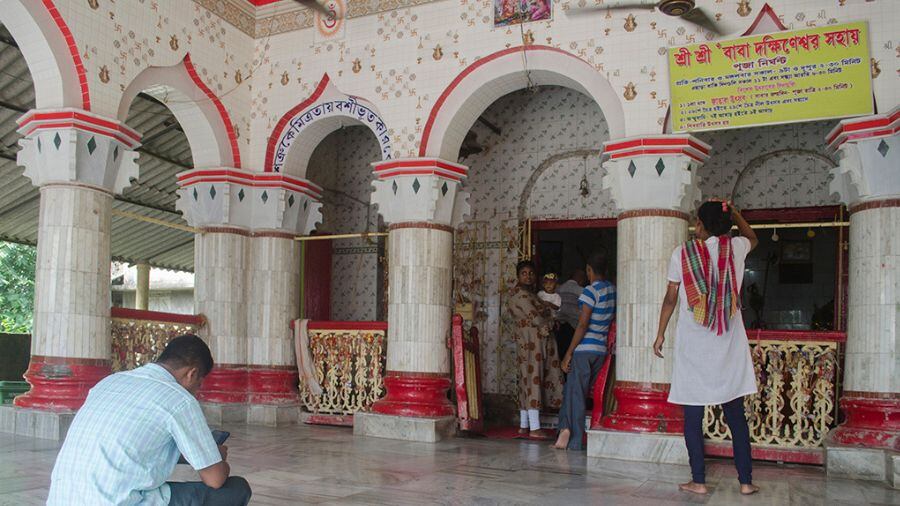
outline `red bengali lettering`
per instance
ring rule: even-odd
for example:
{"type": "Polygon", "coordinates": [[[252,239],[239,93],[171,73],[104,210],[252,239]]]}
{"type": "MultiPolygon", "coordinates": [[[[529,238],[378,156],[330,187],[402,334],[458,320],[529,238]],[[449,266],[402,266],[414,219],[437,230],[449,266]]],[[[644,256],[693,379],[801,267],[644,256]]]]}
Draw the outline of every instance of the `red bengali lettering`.
{"type": "Polygon", "coordinates": [[[698,49],[694,53],[697,63],[704,64],[710,63],[711,59],[711,55],[710,48],[705,44],[701,44],[698,49]]]}
{"type": "Polygon", "coordinates": [[[687,49],[683,47],[676,52],[674,56],[676,65],[681,66],[690,66],[691,52],[687,49]]]}

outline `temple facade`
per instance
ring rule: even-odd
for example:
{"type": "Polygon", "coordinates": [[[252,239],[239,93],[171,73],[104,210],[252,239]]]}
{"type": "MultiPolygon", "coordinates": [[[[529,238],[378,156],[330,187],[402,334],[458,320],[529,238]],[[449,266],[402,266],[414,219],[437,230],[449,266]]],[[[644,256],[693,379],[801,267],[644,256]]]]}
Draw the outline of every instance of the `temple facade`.
{"type": "MultiPolygon", "coordinates": [[[[618,297],[614,370],[588,439],[588,456],[672,463],[686,462],[681,411],[666,402],[674,339],[667,339],[664,361],[651,354],[671,251],[688,238],[692,211],[706,198],[726,198],[745,209],[774,256],[748,260],[748,278],[768,297],[757,314],[745,298],[747,331],[767,353],[755,428],[755,458],[826,464],[829,473],[896,482],[900,433],[900,96],[898,74],[900,3],[743,0],[710,5],[721,36],[661,12],[604,10],[581,16],[574,1],[556,3],[551,19],[498,27],[491,1],[328,1],[329,17],[289,0],[167,0],[116,2],[101,0],[1,0],[0,20],[14,40],[34,82],[34,107],[17,114],[17,174],[38,188],[36,296],[27,392],[2,411],[3,429],[60,435],[92,385],[117,368],[117,316],[110,309],[110,262],[116,253],[115,202],[131,186],[156,176],[138,157],[146,135],[128,121],[136,97],[162,103],[177,121],[190,147],[190,166],[162,178],[172,189],[172,215],[161,227],[179,226],[193,248],[194,316],[173,322],[198,332],[210,346],[216,364],[201,393],[210,420],[270,424],[315,422],[325,401],[313,399],[298,374],[299,319],[309,319],[307,332],[368,331],[369,341],[350,349],[355,377],[327,376],[328,349],[337,344],[308,344],[323,383],[379,381],[365,400],[335,400],[334,419],[367,436],[436,441],[457,431],[460,409],[453,315],[461,312],[464,331],[477,330],[477,390],[483,409],[503,417],[505,401],[515,393],[515,349],[502,330],[503,301],[518,259],[535,257],[542,269],[566,276],[593,246],[602,245],[613,257],[618,297]],[[867,21],[873,113],[851,117],[822,110],[819,121],[673,134],[667,49],[679,45],[852,22],[867,21]],[[806,376],[780,374],[777,363],[794,363],[806,376]],[[821,308],[831,312],[824,327],[813,325],[821,308]],[[798,415],[804,402],[812,411],[811,422],[798,415]]],[[[707,426],[712,441],[729,437],[712,411],[707,426]]]]}

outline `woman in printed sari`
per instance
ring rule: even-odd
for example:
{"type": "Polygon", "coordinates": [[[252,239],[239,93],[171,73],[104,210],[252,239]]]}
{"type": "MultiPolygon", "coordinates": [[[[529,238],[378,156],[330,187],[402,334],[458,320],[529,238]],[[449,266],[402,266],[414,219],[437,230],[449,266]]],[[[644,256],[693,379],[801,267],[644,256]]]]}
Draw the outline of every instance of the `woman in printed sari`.
{"type": "Polygon", "coordinates": [[[562,401],[562,386],[560,366],[555,342],[550,336],[549,332],[551,323],[549,312],[537,297],[534,291],[536,276],[534,265],[526,260],[517,265],[517,285],[511,289],[506,298],[503,318],[509,333],[517,343],[518,384],[518,402],[520,410],[520,434],[543,439],[550,436],[541,432],[539,415],[542,408],[553,408],[558,409],[562,401]]]}
{"type": "Polygon", "coordinates": [[[708,493],[705,481],[704,444],[702,426],[705,405],[722,405],[726,420],[732,434],[733,452],[742,494],[751,495],[760,489],[753,485],[749,433],[744,411],[744,396],[758,393],[751,355],[740,309],[740,289],[743,278],[745,257],[758,243],[756,235],[737,210],[727,202],[711,201],[700,206],[695,227],[696,238],[677,247],[671,257],[668,272],[668,287],[661,311],[658,332],[652,350],[661,358],[665,330],[679,300],[680,306],[676,330],[672,379],[668,402],[683,405],[685,422],[684,433],[693,480],[678,486],[680,490],[700,494],[708,493]],[[740,235],[731,237],[732,223],[736,224],[740,235]]]}

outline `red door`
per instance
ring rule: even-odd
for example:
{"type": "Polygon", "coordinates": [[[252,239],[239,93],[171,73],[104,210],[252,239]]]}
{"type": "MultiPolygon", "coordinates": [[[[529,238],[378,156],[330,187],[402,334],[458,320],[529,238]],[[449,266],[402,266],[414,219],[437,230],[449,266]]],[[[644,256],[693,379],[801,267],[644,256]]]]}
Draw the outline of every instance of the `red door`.
{"type": "Polygon", "coordinates": [[[304,263],[303,267],[304,305],[303,318],[324,321],[331,320],[331,282],[332,260],[332,240],[327,240],[304,241],[304,263]]]}

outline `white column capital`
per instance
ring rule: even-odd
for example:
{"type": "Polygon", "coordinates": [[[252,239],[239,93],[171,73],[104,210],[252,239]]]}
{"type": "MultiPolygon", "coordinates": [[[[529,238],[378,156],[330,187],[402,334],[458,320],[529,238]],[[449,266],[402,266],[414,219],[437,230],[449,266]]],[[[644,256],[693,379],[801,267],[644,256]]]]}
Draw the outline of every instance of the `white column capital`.
{"type": "Polygon", "coordinates": [[[890,113],[850,119],[841,121],[827,136],[826,140],[831,151],[838,153],[839,165],[832,170],[833,179],[830,185],[830,191],[839,195],[842,202],[849,207],[859,203],[900,197],[900,106],[896,106],[890,113]]]}
{"type": "Polygon", "coordinates": [[[603,146],[602,165],[606,172],[602,179],[604,188],[610,190],[619,212],[643,209],[663,209],[689,212],[700,199],[699,180],[695,170],[709,158],[710,146],[690,135],[660,135],[633,137],[605,142],[603,146]]]}
{"type": "Polygon", "coordinates": [[[388,224],[407,222],[422,222],[457,227],[469,213],[470,207],[468,200],[470,194],[462,189],[462,182],[467,177],[468,167],[436,158],[411,158],[390,160],[373,163],[376,179],[373,183],[375,190],[372,196],[372,203],[378,206],[378,211],[388,224]]]}
{"type": "Polygon", "coordinates": [[[17,164],[25,167],[24,175],[30,178],[35,187],[51,183],[77,183],[97,188],[112,193],[119,193],[130,184],[131,179],[138,177],[137,153],[135,149],[140,146],[141,135],[121,122],[78,109],[31,110],[18,119],[18,132],[25,137],[18,142],[21,148],[17,156],[17,164]]]}
{"type": "Polygon", "coordinates": [[[178,174],[179,198],[176,205],[190,225],[196,227],[212,227],[225,226],[257,231],[268,230],[300,235],[308,235],[321,220],[321,188],[305,179],[296,178],[277,173],[263,173],[231,168],[195,169],[178,174]]]}

